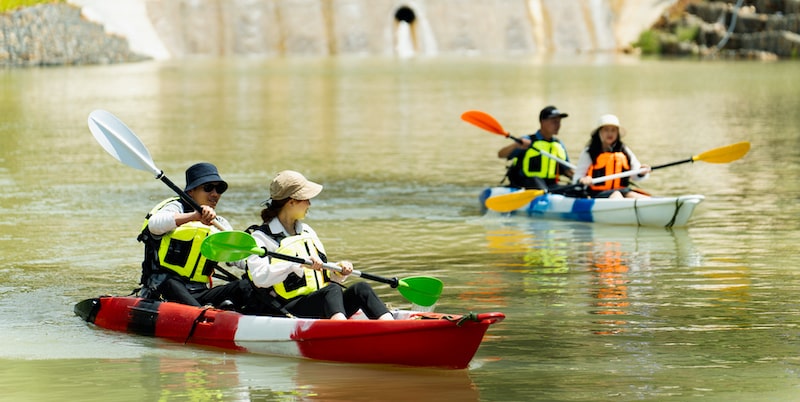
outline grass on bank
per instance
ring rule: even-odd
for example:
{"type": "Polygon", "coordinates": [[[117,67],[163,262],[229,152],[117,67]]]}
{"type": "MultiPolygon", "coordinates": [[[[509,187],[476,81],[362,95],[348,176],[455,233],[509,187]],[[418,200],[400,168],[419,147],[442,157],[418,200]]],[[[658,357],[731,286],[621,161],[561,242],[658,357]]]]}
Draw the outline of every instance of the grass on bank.
{"type": "Polygon", "coordinates": [[[15,10],[22,7],[27,7],[34,6],[39,4],[58,3],[62,3],[66,0],[0,0],[0,13],[3,13],[15,10]]]}

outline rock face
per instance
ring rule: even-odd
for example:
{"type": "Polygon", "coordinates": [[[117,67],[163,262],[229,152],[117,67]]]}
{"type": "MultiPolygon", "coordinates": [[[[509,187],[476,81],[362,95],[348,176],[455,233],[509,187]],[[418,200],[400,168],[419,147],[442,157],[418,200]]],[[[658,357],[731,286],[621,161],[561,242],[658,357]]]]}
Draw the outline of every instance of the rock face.
{"type": "Polygon", "coordinates": [[[80,8],[64,4],[44,4],[0,15],[0,66],[19,67],[62,65],[105,64],[145,60],[148,57],[131,52],[125,38],[106,34],[102,25],[86,21],[81,16],[80,8]]]}
{"type": "Polygon", "coordinates": [[[687,55],[720,56],[732,58],[757,58],[762,59],[797,58],[800,54],[800,0],[753,0],[745,2],[734,0],[704,0],[685,4],[683,10],[674,18],[666,19],[655,26],[659,31],[660,49],[657,53],[672,55],[687,55]]]}

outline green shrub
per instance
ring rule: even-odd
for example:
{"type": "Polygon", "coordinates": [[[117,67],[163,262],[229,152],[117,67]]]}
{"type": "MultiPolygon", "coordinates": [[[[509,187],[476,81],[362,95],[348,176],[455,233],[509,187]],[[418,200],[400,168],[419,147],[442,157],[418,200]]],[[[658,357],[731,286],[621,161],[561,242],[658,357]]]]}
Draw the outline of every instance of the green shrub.
{"type": "Polygon", "coordinates": [[[694,42],[698,36],[699,30],[699,26],[680,26],[675,29],[675,34],[679,42],[694,42]]]}
{"type": "Polygon", "coordinates": [[[661,45],[658,32],[651,30],[646,30],[640,34],[637,42],[633,44],[633,46],[640,49],[643,54],[661,54],[661,45]]]}

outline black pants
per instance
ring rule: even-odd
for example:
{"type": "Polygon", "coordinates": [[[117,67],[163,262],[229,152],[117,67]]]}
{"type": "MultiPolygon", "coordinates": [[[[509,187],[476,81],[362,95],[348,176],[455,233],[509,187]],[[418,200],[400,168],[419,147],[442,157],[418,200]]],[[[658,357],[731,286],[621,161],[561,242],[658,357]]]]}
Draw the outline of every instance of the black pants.
{"type": "Polygon", "coordinates": [[[152,274],[143,287],[141,296],[150,299],[157,299],[161,298],[165,300],[199,307],[207,304],[218,306],[227,300],[233,303],[235,309],[240,309],[250,297],[250,287],[248,282],[244,280],[238,280],[210,288],[202,283],[186,281],[176,275],[166,273],[152,274]]]}
{"type": "MultiPolygon", "coordinates": [[[[337,313],[342,313],[348,318],[360,309],[372,320],[390,311],[375,293],[369,284],[362,282],[357,282],[346,288],[336,283],[330,283],[323,288],[309,294],[291,299],[280,307],[297,317],[310,318],[329,318],[337,313]]],[[[257,288],[251,302],[246,310],[247,314],[272,315],[284,315],[277,307],[274,301],[281,305],[274,297],[270,296],[268,289],[257,288]]]]}
{"type": "Polygon", "coordinates": [[[222,303],[227,301],[231,302],[236,310],[240,310],[246,303],[250,296],[250,292],[251,288],[248,280],[238,280],[215,286],[198,294],[193,294],[194,298],[202,305],[210,304],[218,308],[222,303]]]}

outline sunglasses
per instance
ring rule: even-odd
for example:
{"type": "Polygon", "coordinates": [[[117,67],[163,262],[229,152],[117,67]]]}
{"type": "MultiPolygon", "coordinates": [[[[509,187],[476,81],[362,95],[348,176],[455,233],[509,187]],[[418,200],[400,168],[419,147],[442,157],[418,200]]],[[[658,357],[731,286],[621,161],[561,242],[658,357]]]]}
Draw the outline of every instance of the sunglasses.
{"type": "Polygon", "coordinates": [[[222,194],[226,191],[228,187],[227,183],[221,182],[219,183],[207,183],[202,186],[203,191],[207,192],[208,193],[212,192],[212,190],[216,190],[217,194],[222,194]]]}

